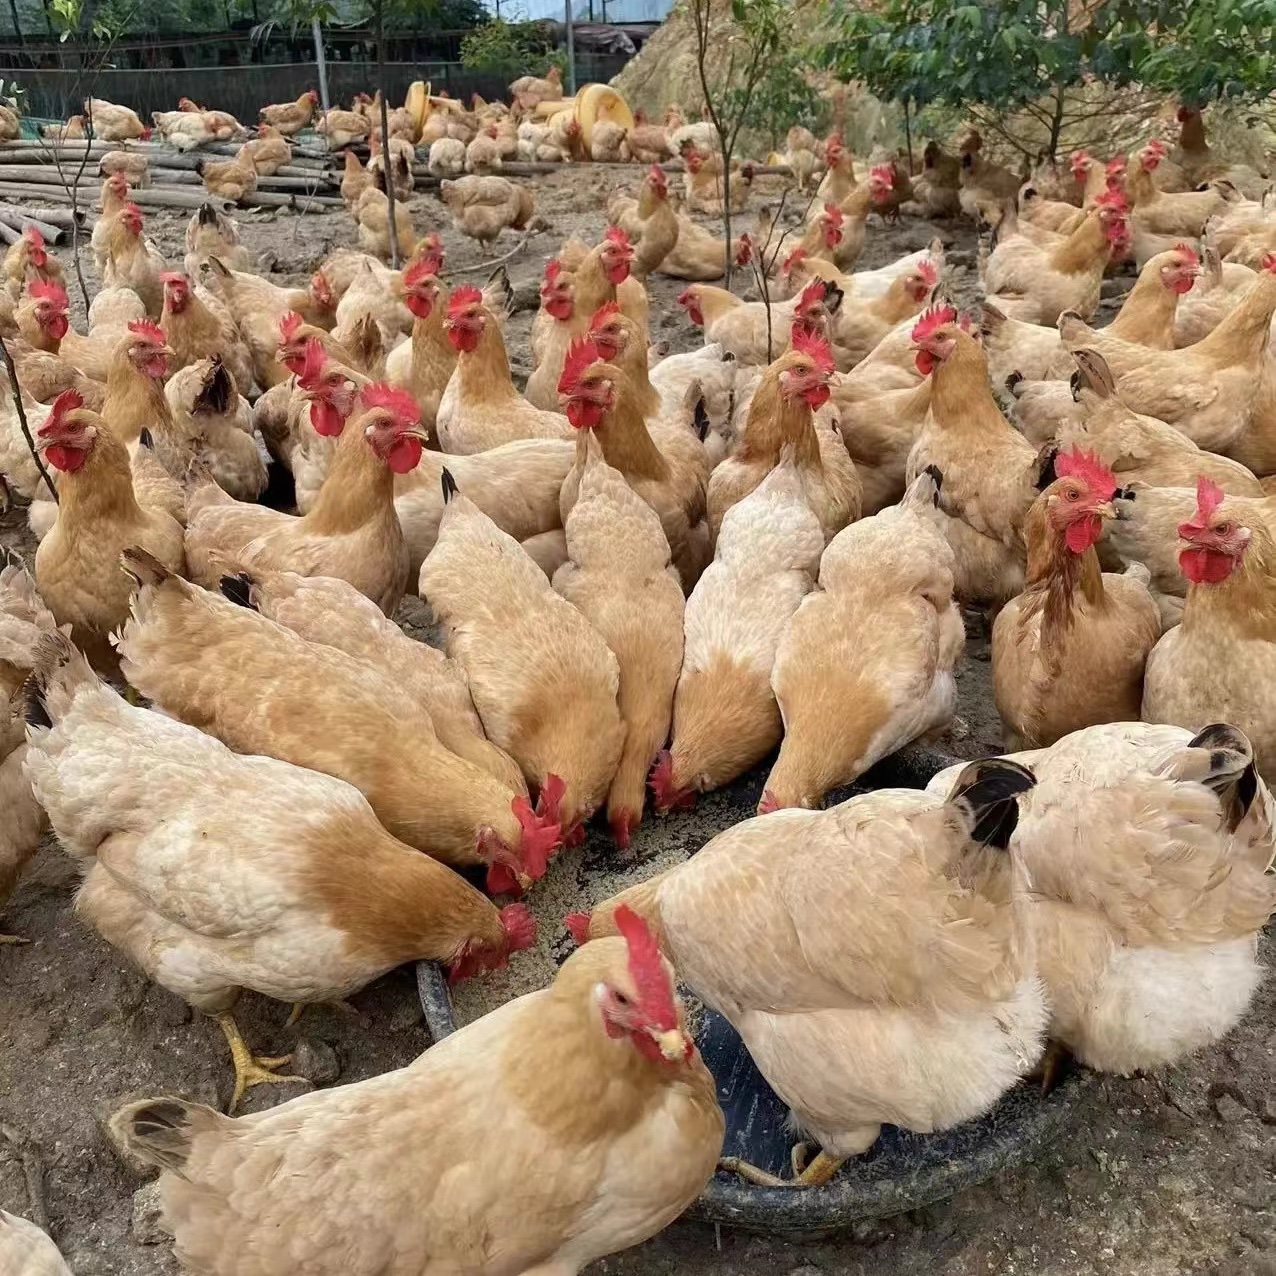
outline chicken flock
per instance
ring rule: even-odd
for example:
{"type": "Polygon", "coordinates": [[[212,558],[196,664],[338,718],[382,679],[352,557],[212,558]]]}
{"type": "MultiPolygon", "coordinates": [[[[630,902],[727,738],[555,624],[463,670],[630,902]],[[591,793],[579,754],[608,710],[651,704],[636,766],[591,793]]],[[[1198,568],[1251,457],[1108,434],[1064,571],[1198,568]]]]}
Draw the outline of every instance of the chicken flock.
{"type": "MultiPolygon", "coordinates": [[[[640,125],[616,147],[649,167],[637,193],[612,196],[598,242],[568,239],[545,267],[522,387],[511,372],[511,284],[500,268],[480,287],[448,276],[442,237],[404,222],[391,269],[386,184],[418,144],[455,166],[441,190],[456,230],[483,245],[531,221],[533,191],[496,173],[502,154],[584,159],[533,117],[562,87],[554,75],[512,85],[513,103],[438,110],[430,136],[380,136],[370,99],[318,121],[333,145],[373,140],[374,177],[349,153],[346,194],[359,245],[330,253],[302,287],[279,287],[257,271],[233,221],[210,203],[190,218],[182,262],[163,259],[128,192],[145,173],[108,163],[90,249],[100,283],[83,334],[71,327],[63,266],[32,231],[4,257],[0,320],[22,392],[0,391],[0,473],[26,503],[38,551],[0,571],[1,900],[48,828],[84,872],[75,911],[145,973],[221,1026],[235,1070],[231,1107],[289,1062],[255,1057],[233,1017],[243,988],[297,1006],[342,999],[404,962],[441,962],[453,982],[517,961],[537,936],[524,896],[600,815],[623,853],[635,829],[772,760],[757,811],[677,866],[563,920],[579,946],[551,982],[441,1041],[408,1068],[239,1118],[175,1097],[131,1103],[112,1118],[117,1139],[160,1171],[165,1223],[185,1270],[207,1274],[567,1276],[664,1228],[721,1172],[770,1186],[817,1187],[876,1141],[883,1124],[937,1132],[987,1112],[1010,1087],[1054,1071],[1059,1053],[1118,1075],[1166,1065],[1223,1036],[1245,1012],[1260,978],[1256,938],[1275,908],[1276,623],[1276,226],[1251,173],[1216,159],[1195,110],[1182,110],[1180,143],[1019,175],[994,164],[972,131],[953,155],[931,142],[917,168],[885,154],[859,166],[840,139],[794,129],[780,158],[811,202],[791,227],[769,206],[730,244],[689,216],[722,210],[724,169],[701,125],[640,125]],[[789,1178],[721,1157],[725,1125],[674,980],[729,1020],[802,1134],[789,1178]],[[989,621],[994,697],[1011,753],[941,771],[924,790],[882,789],[823,805],[885,756],[953,724],[966,610],[989,621]],[[996,226],[978,316],[951,304],[941,242],[876,271],[855,270],[875,217],[972,217],[996,226]],[[649,279],[685,280],[678,304],[704,344],[661,357],[649,279]],[[426,601],[446,636],[442,651],[408,638],[392,618],[409,593],[426,601]],[[1132,260],[1139,277],[1109,327],[1092,328],[1105,276],[1132,260]],[[764,301],[719,286],[729,264],[747,268],[764,301]],[[676,194],[663,161],[685,161],[676,194]]],[[[308,96],[262,112],[262,136],[204,182],[247,185],[315,115],[308,96]]],[[[67,1271],[37,1228],[0,1213],[0,1262],[46,1254],[40,1273],[67,1271]]],[[[237,122],[185,102],[154,125],[193,146],[237,122]]],[[[738,209],[756,193],[742,165],[738,209]]]]}

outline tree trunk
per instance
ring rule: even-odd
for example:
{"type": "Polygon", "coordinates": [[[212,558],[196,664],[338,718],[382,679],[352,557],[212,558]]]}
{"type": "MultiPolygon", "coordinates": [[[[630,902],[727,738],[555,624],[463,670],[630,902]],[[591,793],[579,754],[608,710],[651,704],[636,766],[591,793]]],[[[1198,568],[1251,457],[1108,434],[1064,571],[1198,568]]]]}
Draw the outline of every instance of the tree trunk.
{"type": "Polygon", "coordinates": [[[383,160],[382,179],[387,201],[388,221],[388,232],[392,269],[399,269],[399,250],[396,221],[395,193],[393,187],[392,165],[389,144],[387,96],[384,69],[384,39],[383,20],[384,0],[377,0],[375,12],[378,77],[381,100],[381,151],[383,160]]]}

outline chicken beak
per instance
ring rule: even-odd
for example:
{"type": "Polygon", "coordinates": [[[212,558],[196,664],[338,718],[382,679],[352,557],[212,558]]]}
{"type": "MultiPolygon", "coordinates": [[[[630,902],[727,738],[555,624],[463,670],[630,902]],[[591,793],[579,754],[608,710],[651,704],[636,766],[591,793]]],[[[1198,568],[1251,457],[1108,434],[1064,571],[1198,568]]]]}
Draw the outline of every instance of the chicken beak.
{"type": "Polygon", "coordinates": [[[1114,520],[1118,517],[1116,508],[1112,499],[1097,506],[1094,511],[1103,521],[1114,520]]]}
{"type": "Polygon", "coordinates": [[[429,435],[427,431],[418,426],[414,426],[402,430],[402,437],[418,440],[424,444],[428,444],[430,440],[429,435]]]}
{"type": "Polygon", "coordinates": [[[662,1032],[653,1032],[651,1035],[656,1042],[664,1059],[673,1062],[684,1059],[688,1052],[689,1042],[682,1029],[675,1029],[662,1032]]]}

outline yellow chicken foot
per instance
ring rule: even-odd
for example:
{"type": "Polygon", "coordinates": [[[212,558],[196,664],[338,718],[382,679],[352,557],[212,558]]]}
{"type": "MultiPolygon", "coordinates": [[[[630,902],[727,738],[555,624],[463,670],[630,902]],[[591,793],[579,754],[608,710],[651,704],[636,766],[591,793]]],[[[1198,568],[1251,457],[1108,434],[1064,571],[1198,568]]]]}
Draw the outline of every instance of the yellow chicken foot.
{"type": "Polygon", "coordinates": [[[231,1053],[236,1075],[234,1090],[227,1114],[234,1112],[241,1100],[246,1089],[260,1084],[302,1081],[301,1077],[277,1074],[274,1070],[291,1062],[293,1055],[260,1058],[253,1055],[245,1043],[232,1014],[224,1014],[215,1017],[227,1040],[231,1053]]]}
{"type": "Polygon", "coordinates": [[[1062,1043],[1052,1039],[1048,1041],[1046,1049],[1036,1068],[1026,1079],[1039,1081],[1042,1095],[1048,1095],[1067,1075],[1070,1067],[1071,1053],[1062,1043]]]}
{"type": "Polygon", "coordinates": [[[362,1018],[361,1013],[346,1000],[334,1000],[317,1003],[294,1003],[292,1010],[285,1024],[285,1028],[294,1027],[301,1018],[308,1007],[314,1004],[321,1004],[340,1011],[347,1015],[362,1018]]]}
{"type": "MultiPolygon", "coordinates": [[[[801,1173],[790,1179],[782,1179],[738,1157],[725,1157],[718,1162],[718,1169],[736,1174],[753,1184],[766,1187],[798,1189],[822,1186],[830,1181],[844,1162],[845,1158],[838,1158],[821,1151],[801,1173]]],[[[795,1166],[799,1155],[799,1148],[805,1149],[805,1145],[800,1145],[793,1150],[792,1156],[795,1166]]]]}

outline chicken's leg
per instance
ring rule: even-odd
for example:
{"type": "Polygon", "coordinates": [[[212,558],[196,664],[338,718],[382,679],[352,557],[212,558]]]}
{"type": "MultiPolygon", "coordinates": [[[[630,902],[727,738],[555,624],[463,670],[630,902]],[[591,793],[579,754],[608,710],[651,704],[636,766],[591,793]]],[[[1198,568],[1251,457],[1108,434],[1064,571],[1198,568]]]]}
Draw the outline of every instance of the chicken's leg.
{"type": "Polygon", "coordinates": [[[247,1088],[260,1084],[302,1081],[301,1077],[277,1074],[274,1070],[291,1062],[292,1055],[273,1058],[260,1058],[253,1055],[245,1043],[232,1014],[226,1013],[215,1017],[227,1040],[231,1053],[236,1075],[234,1091],[227,1112],[234,1113],[247,1088]]]}
{"type": "MultiPolygon", "coordinates": [[[[821,1150],[800,1173],[795,1173],[793,1178],[783,1179],[737,1157],[723,1157],[718,1164],[718,1169],[738,1175],[746,1181],[762,1187],[802,1189],[820,1186],[829,1183],[847,1158],[833,1156],[821,1150]]],[[[799,1160],[799,1149],[805,1149],[806,1145],[801,1144],[793,1150],[792,1162],[796,1171],[799,1160]]]]}

